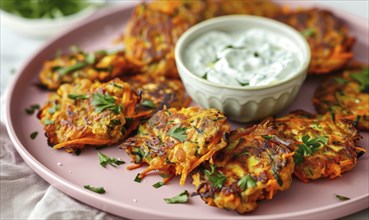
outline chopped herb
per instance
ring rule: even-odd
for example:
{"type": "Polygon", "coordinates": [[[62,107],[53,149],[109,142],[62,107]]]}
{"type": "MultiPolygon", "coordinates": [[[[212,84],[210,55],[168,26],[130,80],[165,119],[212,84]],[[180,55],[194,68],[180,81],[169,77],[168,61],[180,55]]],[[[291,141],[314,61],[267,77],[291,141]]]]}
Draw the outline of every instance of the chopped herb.
{"type": "Polygon", "coordinates": [[[154,188],[159,188],[164,185],[164,183],[160,181],[161,182],[158,182],[152,185],[154,188]]]}
{"type": "Polygon", "coordinates": [[[46,119],[44,121],[44,125],[50,125],[56,123],[52,120],[46,119]]]}
{"type": "Polygon", "coordinates": [[[88,95],[78,94],[68,94],[68,98],[75,100],[84,100],[89,98],[89,97],[88,95]]]}
{"type": "Polygon", "coordinates": [[[207,72],[201,77],[206,80],[207,80],[207,77],[208,73],[207,72]]]}
{"type": "Polygon", "coordinates": [[[115,158],[111,158],[107,156],[102,153],[98,152],[99,162],[100,160],[100,165],[105,168],[106,168],[107,165],[110,165],[114,167],[118,166],[125,163],[124,161],[119,160],[115,158]]]}
{"type": "Polygon", "coordinates": [[[242,86],[248,86],[249,84],[249,82],[244,83],[239,81],[237,82],[242,86]]]}
{"type": "Polygon", "coordinates": [[[242,190],[243,191],[247,190],[245,189],[251,188],[256,186],[256,182],[255,181],[250,175],[247,175],[245,176],[239,180],[237,184],[242,190]]]}
{"type": "Polygon", "coordinates": [[[53,114],[60,109],[60,105],[59,104],[55,104],[54,106],[48,109],[48,112],[51,114],[53,114]]]}
{"type": "Polygon", "coordinates": [[[106,55],[109,53],[105,50],[99,50],[95,52],[96,54],[101,55],[106,55]]]}
{"type": "Polygon", "coordinates": [[[183,141],[187,140],[187,137],[186,132],[187,128],[183,128],[179,127],[182,125],[178,124],[172,128],[167,134],[172,137],[175,138],[181,142],[185,142],[183,141]]]}
{"type": "Polygon", "coordinates": [[[351,78],[352,78],[358,82],[359,82],[359,88],[361,92],[365,91],[369,86],[369,68],[365,68],[359,73],[354,73],[350,74],[351,78]]]}
{"type": "Polygon", "coordinates": [[[164,198],[164,201],[169,204],[182,203],[186,203],[188,201],[189,195],[188,191],[186,190],[183,191],[183,192],[171,198],[164,198]]]}
{"type": "Polygon", "coordinates": [[[163,178],[167,178],[170,177],[170,175],[168,174],[163,173],[165,174],[161,174],[159,175],[163,178]]]}
{"type": "Polygon", "coordinates": [[[356,117],[353,123],[354,126],[357,127],[361,118],[361,116],[356,116],[356,117]]]}
{"type": "Polygon", "coordinates": [[[155,109],[156,107],[156,105],[150,100],[143,100],[141,103],[141,105],[149,108],[155,109]]]}
{"type": "Polygon", "coordinates": [[[29,115],[30,115],[34,114],[35,110],[39,109],[41,107],[37,104],[34,104],[32,105],[28,108],[25,109],[25,112],[29,115]]]}
{"type": "Polygon", "coordinates": [[[66,75],[67,74],[83,68],[87,66],[89,64],[85,62],[79,62],[71,66],[58,69],[58,73],[62,76],[66,75]]]}
{"type": "Polygon", "coordinates": [[[316,32],[317,31],[313,28],[307,28],[301,31],[301,33],[302,35],[308,38],[308,37],[312,37],[316,32]]]}
{"type": "Polygon", "coordinates": [[[135,148],[132,152],[133,155],[135,155],[135,163],[141,163],[142,159],[146,156],[146,153],[140,148],[135,148]]]}
{"type": "Polygon", "coordinates": [[[328,143],[328,138],[324,136],[317,136],[316,138],[312,139],[311,140],[309,135],[306,135],[302,137],[302,140],[303,144],[297,144],[298,148],[295,152],[294,156],[293,156],[295,164],[298,165],[302,163],[304,159],[303,157],[309,155],[313,155],[319,148],[322,144],[325,145],[328,143]]]}
{"type": "Polygon", "coordinates": [[[70,51],[74,53],[79,53],[84,54],[84,52],[79,46],[75,45],[71,45],[69,48],[70,51]]]}
{"type": "Polygon", "coordinates": [[[275,169],[276,168],[272,167],[272,172],[278,183],[281,187],[283,186],[283,182],[278,173],[275,169]]]}
{"type": "Polygon", "coordinates": [[[31,133],[30,137],[32,138],[30,139],[34,139],[33,140],[37,137],[38,133],[36,130],[35,132],[31,133]]]}
{"type": "Polygon", "coordinates": [[[140,183],[142,180],[142,178],[140,178],[140,174],[138,173],[135,178],[134,181],[140,183]]]}
{"type": "Polygon", "coordinates": [[[75,155],[78,156],[81,154],[81,149],[77,149],[75,152],[75,155]]]}
{"type": "Polygon", "coordinates": [[[211,164],[210,165],[211,170],[204,170],[204,172],[210,182],[213,187],[217,188],[221,188],[225,182],[227,177],[220,172],[215,172],[215,166],[211,164]]]}
{"type": "Polygon", "coordinates": [[[110,124],[115,125],[121,125],[121,121],[118,119],[112,119],[110,122],[110,124]]]}
{"type": "Polygon", "coordinates": [[[342,84],[342,85],[347,83],[349,81],[345,79],[340,77],[335,77],[334,79],[337,83],[342,84]]]}
{"type": "Polygon", "coordinates": [[[99,113],[107,109],[111,110],[112,111],[116,114],[118,114],[122,109],[123,108],[119,105],[117,105],[115,104],[116,100],[115,98],[108,93],[107,93],[104,95],[98,92],[97,92],[92,95],[92,102],[91,104],[96,107],[95,110],[95,112],[99,113]]]}
{"type": "Polygon", "coordinates": [[[332,111],[331,114],[332,121],[335,122],[335,112],[332,111]]]}
{"type": "Polygon", "coordinates": [[[95,63],[96,59],[95,54],[94,53],[90,53],[86,56],[85,60],[88,64],[92,64],[91,65],[95,63]]]}
{"type": "Polygon", "coordinates": [[[273,135],[262,135],[260,136],[266,140],[269,140],[273,138],[273,135]]]}
{"type": "Polygon", "coordinates": [[[92,191],[99,194],[104,194],[105,192],[104,187],[93,187],[89,185],[85,185],[84,188],[92,191]]]}
{"type": "Polygon", "coordinates": [[[120,89],[124,89],[123,88],[122,86],[115,83],[116,82],[111,82],[110,84],[115,87],[120,89]]]}
{"type": "Polygon", "coordinates": [[[345,196],[334,194],[336,197],[338,199],[342,201],[346,201],[351,199],[345,196]]]}

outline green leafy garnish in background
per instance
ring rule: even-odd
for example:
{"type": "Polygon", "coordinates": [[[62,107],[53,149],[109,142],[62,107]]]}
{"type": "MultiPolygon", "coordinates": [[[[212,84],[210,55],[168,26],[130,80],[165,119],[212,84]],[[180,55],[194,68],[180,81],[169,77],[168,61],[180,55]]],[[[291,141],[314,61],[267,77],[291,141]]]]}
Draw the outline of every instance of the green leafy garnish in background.
{"type": "Polygon", "coordinates": [[[125,163],[124,161],[109,157],[102,153],[98,152],[99,162],[100,160],[100,165],[105,168],[106,168],[107,165],[110,165],[114,167],[118,166],[125,163]]]}
{"type": "Polygon", "coordinates": [[[316,138],[310,139],[310,135],[306,135],[302,137],[302,140],[303,144],[297,144],[298,148],[295,152],[294,156],[293,156],[295,164],[298,165],[302,163],[304,159],[304,156],[310,155],[310,156],[314,154],[319,148],[320,146],[325,145],[328,143],[328,138],[324,136],[317,136],[316,138]]]}
{"type": "Polygon", "coordinates": [[[239,180],[237,184],[242,190],[243,191],[247,190],[245,189],[251,188],[256,186],[256,182],[255,181],[250,175],[247,175],[245,176],[239,180]]]}
{"type": "Polygon", "coordinates": [[[351,73],[350,76],[359,83],[359,88],[361,92],[369,88],[369,68],[365,68],[359,73],[351,73]]]}
{"type": "Polygon", "coordinates": [[[188,191],[186,190],[183,191],[183,192],[171,198],[164,198],[164,201],[169,204],[182,203],[186,203],[188,201],[189,195],[188,191]]]}
{"type": "Polygon", "coordinates": [[[29,107],[25,109],[25,112],[29,115],[35,114],[34,113],[35,111],[41,107],[37,104],[34,104],[29,107]]]}
{"type": "Polygon", "coordinates": [[[99,113],[107,109],[111,110],[112,111],[116,114],[118,114],[122,109],[123,108],[119,105],[116,105],[115,103],[116,99],[108,93],[104,93],[106,94],[104,95],[98,92],[97,92],[92,95],[92,100],[91,104],[96,107],[95,110],[95,112],[99,113]]]}
{"type": "Polygon", "coordinates": [[[212,186],[216,188],[221,188],[227,179],[225,175],[220,172],[215,172],[215,166],[211,164],[210,165],[210,170],[204,170],[204,172],[212,186]]]}
{"type": "Polygon", "coordinates": [[[186,128],[182,128],[181,129],[180,124],[178,124],[175,126],[170,130],[169,130],[167,134],[172,137],[175,138],[181,142],[185,142],[183,141],[187,140],[186,130],[187,130],[186,128]]]}
{"type": "Polygon", "coordinates": [[[0,8],[5,11],[22,17],[34,19],[41,18],[48,18],[53,19],[74,14],[80,11],[90,5],[90,2],[86,0],[1,0],[0,8]]]}
{"type": "Polygon", "coordinates": [[[351,199],[349,198],[348,197],[336,194],[333,194],[337,197],[336,198],[342,201],[346,201],[351,199]]]}

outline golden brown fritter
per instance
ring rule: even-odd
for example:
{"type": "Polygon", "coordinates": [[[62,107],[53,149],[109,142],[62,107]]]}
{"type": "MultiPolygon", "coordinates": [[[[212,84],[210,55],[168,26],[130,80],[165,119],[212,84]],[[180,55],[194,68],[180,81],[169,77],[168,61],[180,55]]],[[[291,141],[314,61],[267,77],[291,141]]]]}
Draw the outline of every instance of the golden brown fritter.
{"type": "Polygon", "coordinates": [[[125,81],[130,84],[131,88],[139,94],[141,98],[141,104],[144,108],[142,109],[154,109],[155,111],[160,110],[164,108],[173,108],[180,109],[189,105],[191,100],[186,94],[185,88],[182,83],[179,79],[172,79],[166,78],[162,76],[152,77],[144,74],[140,74],[135,76],[124,77],[125,81]]]}
{"type": "Polygon", "coordinates": [[[340,73],[329,78],[322,83],[316,90],[312,100],[315,107],[320,114],[332,112],[336,118],[345,118],[354,121],[359,130],[365,130],[369,131],[369,66],[366,64],[360,64],[356,63],[346,68],[340,73]]]}
{"type": "Polygon", "coordinates": [[[275,119],[275,124],[278,130],[281,134],[283,138],[289,141],[294,141],[297,145],[292,145],[295,152],[294,156],[295,166],[294,174],[302,181],[307,183],[310,180],[327,177],[332,179],[341,176],[341,174],[350,170],[357,164],[357,156],[365,152],[365,149],[358,147],[360,136],[357,130],[353,125],[351,121],[344,119],[336,119],[329,114],[321,115],[313,115],[302,110],[298,110],[284,117],[275,119]]]}
{"type": "Polygon", "coordinates": [[[53,59],[46,61],[45,62],[39,75],[40,84],[51,90],[56,90],[62,83],[71,83],[77,80],[83,79],[96,80],[105,82],[123,74],[136,71],[134,65],[128,62],[125,56],[124,52],[109,52],[102,50],[90,53],[86,53],[79,49],[70,54],[58,56],[53,59]]]}
{"type": "Polygon", "coordinates": [[[283,191],[289,188],[292,182],[292,176],[294,169],[293,153],[288,148],[289,143],[284,141],[278,137],[275,129],[270,125],[269,121],[266,121],[247,129],[242,128],[232,131],[230,135],[230,141],[226,148],[220,151],[215,158],[213,164],[206,164],[207,168],[193,174],[194,184],[197,188],[197,192],[205,202],[209,205],[236,211],[239,213],[244,213],[249,212],[257,208],[257,200],[272,199],[278,190],[283,191]]]}
{"type": "Polygon", "coordinates": [[[115,144],[123,139],[138,126],[139,117],[135,114],[135,108],[139,97],[131,90],[130,86],[119,79],[116,79],[106,83],[92,82],[86,79],[83,79],[73,84],[63,84],[56,92],[51,94],[47,102],[41,109],[38,115],[39,118],[44,125],[45,135],[47,136],[49,145],[57,149],[64,148],[68,153],[82,148],[86,145],[98,146],[115,144]]]}
{"type": "Polygon", "coordinates": [[[355,41],[354,37],[350,36],[348,27],[343,20],[337,17],[331,12],[327,10],[318,9],[304,9],[281,15],[274,18],[293,27],[302,33],[307,40],[311,49],[311,60],[309,68],[309,74],[324,74],[331,73],[344,67],[349,62],[353,55],[352,50],[355,41]]]}
{"type": "Polygon", "coordinates": [[[274,16],[282,10],[278,5],[268,1],[236,1],[224,0],[190,1],[186,0],[176,1],[166,1],[155,1],[140,4],[135,8],[122,36],[125,47],[128,60],[136,65],[141,67],[141,72],[155,76],[160,75],[179,78],[175,63],[174,56],[174,47],[176,42],[184,31],[195,24],[206,19],[221,15],[238,14],[248,14],[264,16],[274,16]]]}
{"type": "Polygon", "coordinates": [[[137,165],[130,168],[134,168],[140,166],[145,163],[150,166],[137,177],[142,178],[149,172],[155,170],[161,174],[166,176],[163,181],[164,183],[175,175],[181,175],[180,184],[183,185],[189,173],[203,162],[208,160],[218,151],[227,145],[225,137],[231,126],[227,123],[226,118],[222,113],[215,109],[208,109],[204,110],[196,107],[190,107],[177,110],[173,108],[159,111],[146,123],[140,126],[135,137],[128,138],[121,146],[126,151],[137,165]]]}

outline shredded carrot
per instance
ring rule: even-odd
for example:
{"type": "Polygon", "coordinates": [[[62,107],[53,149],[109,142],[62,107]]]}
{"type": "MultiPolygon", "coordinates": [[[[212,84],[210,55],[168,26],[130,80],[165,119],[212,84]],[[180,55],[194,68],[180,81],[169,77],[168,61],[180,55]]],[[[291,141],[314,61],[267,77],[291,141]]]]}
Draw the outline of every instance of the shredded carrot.
{"type": "Polygon", "coordinates": [[[142,166],[144,164],[142,163],[138,164],[133,164],[129,166],[127,166],[127,170],[131,170],[136,169],[142,166]]]}
{"type": "Polygon", "coordinates": [[[154,170],[155,170],[155,168],[151,166],[150,166],[146,168],[143,172],[139,174],[139,178],[143,179],[148,173],[154,170]]]}
{"type": "Polygon", "coordinates": [[[82,138],[69,141],[64,142],[54,145],[54,148],[57,149],[63,148],[68,146],[79,145],[103,145],[112,144],[116,143],[110,139],[101,139],[93,137],[84,137],[86,138],[82,138]]]}

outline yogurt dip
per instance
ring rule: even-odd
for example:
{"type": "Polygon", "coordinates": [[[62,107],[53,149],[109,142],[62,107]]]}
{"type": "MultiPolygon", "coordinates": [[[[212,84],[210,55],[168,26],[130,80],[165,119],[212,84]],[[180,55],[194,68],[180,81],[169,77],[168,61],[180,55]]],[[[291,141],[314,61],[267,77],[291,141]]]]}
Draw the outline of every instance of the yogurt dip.
{"type": "Polygon", "coordinates": [[[187,68],[198,76],[215,83],[236,86],[255,86],[270,85],[295,75],[296,71],[302,64],[301,57],[295,44],[287,38],[271,31],[259,28],[253,28],[243,31],[226,32],[218,31],[211,31],[200,36],[190,43],[185,52],[184,57],[187,68]]]}

